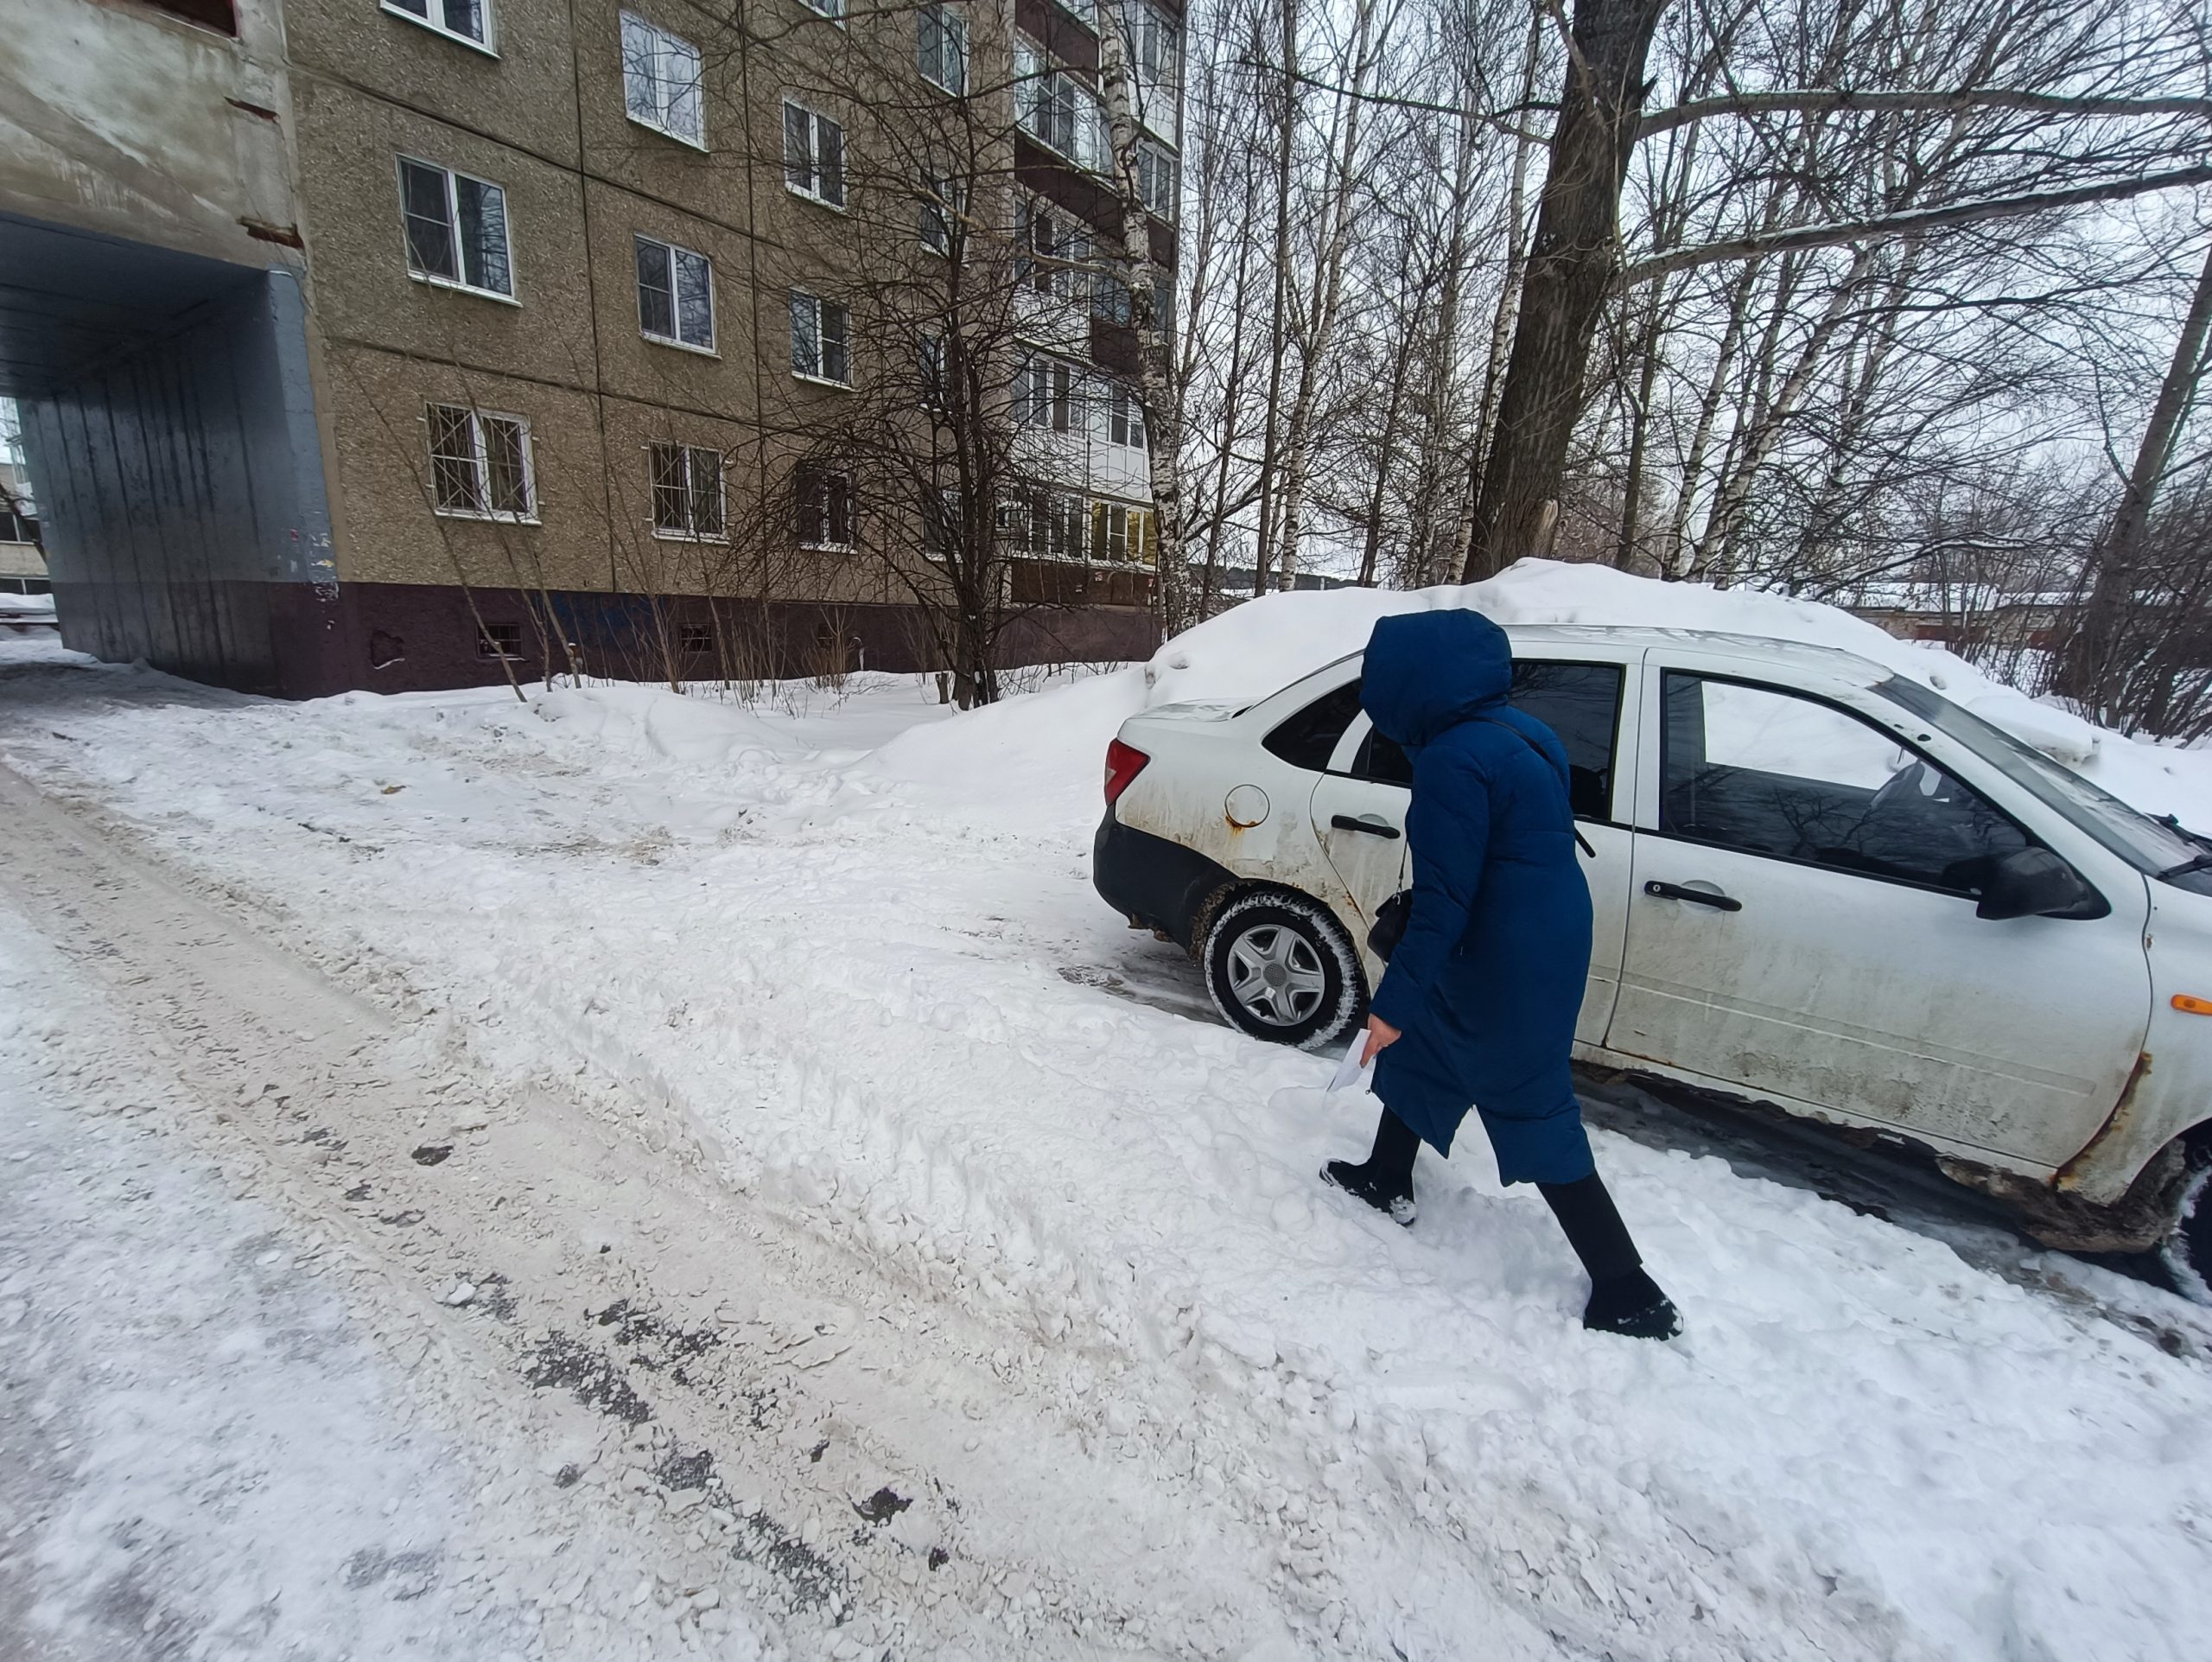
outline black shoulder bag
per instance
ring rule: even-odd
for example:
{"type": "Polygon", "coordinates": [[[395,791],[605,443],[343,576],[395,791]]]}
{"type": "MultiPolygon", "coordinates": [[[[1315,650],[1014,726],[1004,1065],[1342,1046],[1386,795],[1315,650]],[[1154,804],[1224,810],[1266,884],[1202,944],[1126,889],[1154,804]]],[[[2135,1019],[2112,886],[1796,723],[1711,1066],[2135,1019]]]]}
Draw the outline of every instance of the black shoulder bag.
{"type": "MultiPolygon", "coordinates": [[[[1392,895],[1379,907],[1367,938],[1368,948],[1375,956],[1387,963],[1402,940],[1410,920],[1413,891],[1408,888],[1392,895]]],[[[1533,737],[1509,723],[1489,717],[1477,717],[1516,735],[1548,763],[1549,758],[1533,737]]],[[[1596,850],[1577,827],[1573,831],[1574,839],[1584,854],[1594,858],[1596,850]]]]}

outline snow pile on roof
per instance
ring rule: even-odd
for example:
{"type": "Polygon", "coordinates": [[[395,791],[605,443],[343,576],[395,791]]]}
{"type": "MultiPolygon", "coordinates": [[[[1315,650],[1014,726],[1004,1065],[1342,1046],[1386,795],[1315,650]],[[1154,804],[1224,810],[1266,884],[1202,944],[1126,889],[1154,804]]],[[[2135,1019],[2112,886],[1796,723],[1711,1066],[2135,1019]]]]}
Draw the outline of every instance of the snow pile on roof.
{"type": "Polygon", "coordinates": [[[1487,583],[1408,592],[1358,589],[1269,594],[1216,617],[1167,641],[1139,673],[1125,674],[983,711],[950,726],[911,732],[885,748],[879,765],[907,780],[1020,778],[1026,793],[1050,793],[1066,808],[1078,792],[1095,796],[1104,747],[1122,721],[1149,707],[1181,703],[1249,704],[1317,669],[1363,648],[1376,620],[1389,614],[1449,607],[1471,607],[1503,623],[1691,628],[1789,640],[1842,650],[1933,688],[2151,813],[2174,812],[2191,825],[2212,827],[2212,758],[2129,740],[1995,681],[1951,652],[1932,644],[1902,640],[1839,607],[1764,592],[1655,581],[1600,566],[1526,559],[1487,583]]]}

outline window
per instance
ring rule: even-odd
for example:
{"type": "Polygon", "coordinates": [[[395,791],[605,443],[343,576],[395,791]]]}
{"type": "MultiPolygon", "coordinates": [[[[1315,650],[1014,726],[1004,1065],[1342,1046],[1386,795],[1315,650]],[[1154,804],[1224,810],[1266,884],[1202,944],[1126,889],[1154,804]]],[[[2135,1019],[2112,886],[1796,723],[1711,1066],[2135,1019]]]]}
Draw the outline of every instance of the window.
{"type": "Polygon", "coordinates": [[[686,623],[679,625],[677,647],[680,652],[689,654],[710,653],[715,648],[711,625],[686,623]]]}
{"type": "Polygon", "coordinates": [[[38,520],[19,512],[13,506],[0,505],[0,543],[35,544],[38,540],[38,520]]]}
{"type": "Polygon", "coordinates": [[[437,31],[480,47],[490,47],[487,30],[489,0],[382,0],[385,9],[413,18],[437,31]]]}
{"type": "Polygon", "coordinates": [[[1069,363],[1040,354],[1025,355],[1016,368],[1013,398],[1018,422],[1025,425],[1063,432],[1071,431],[1073,423],[1074,370],[1069,363]]]}
{"type": "Polygon", "coordinates": [[[1064,212],[1035,200],[1026,199],[1020,204],[1015,267],[1017,281],[1027,283],[1034,292],[1072,301],[1082,297],[1088,273],[1082,268],[1090,257],[1090,237],[1064,212]]]}
{"type": "Polygon", "coordinates": [[[950,257],[954,253],[956,238],[963,233],[962,221],[966,211],[965,181],[955,179],[924,180],[921,196],[920,238],[923,246],[930,252],[950,257]]]}
{"type": "Polygon", "coordinates": [[[518,659],[523,657],[521,625],[513,623],[480,623],[478,631],[478,652],[480,658],[493,659],[518,659]]]}
{"type": "Polygon", "coordinates": [[[918,58],[920,72],[926,80],[944,91],[957,95],[964,94],[967,69],[968,41],[966,20],[947,4],[933,3],[922,5],[918,13],[918,58]]]}
{"type": "Polygon", "coordinates": [[[504,190],[500,187],[427,162],[401,156],[398,166],[409,271],[423,278],[486,294],[512,296],[512,281],[504,190]]]}
{"type": "Polygon", "coordinates": [[[846,306],[794,290],[789,297],[793,373],[842,385],[849,385],[849,313],[846,306]]]}
{"type": "Polygon", "coordinates": [[[1318,773],[1325,770],[1337,746],[1360,709],[1361,681],[1357,678],[1324,694],[1277,724],[1262,740],[1263,748],[1293,766],[1318,773]]]}
{"type": "Polygon", "coordinates": [[[708,448],[657,442],[650,446],[653,532],[658,537],[696,540],[721,539],[724,531],[723,461],[721,452],[708,448]]]}
{"type": "Polygon", "coordinates": [[[819,15],[835,20],[842,21],[846,16],[846,0],[802,0],[802,3],[819,15]]]}
{"type": "Polygon", "coordinates": [[[1118,446],[1142,450],[1147,445],[1141,399],[1134,390],[1116,385],[1109,400],[1109,430],[1111,442],[1118,446]]]}
{"type": "Polygon", "coordinates": [[[705,144],[699,48],[628,10],[620,14],[620,35],[626,111],[632,119],[702,149],[705,144]]]}
{"type": "Polygon", "coordinates": [[[227,35],[236,36],[237,31],[233,0],[148,0],[154,9],[227,35]]]}
{"type": "Polygon", "coordinates": [[[844,134],[841,124],[788,99],[783,104],[786,187],[793,192],[830,207],[842,208],[845,203],[844,134]]]}
{"type": "Polygon", "coordinates": [[[1152,531],[1149,511],[1118,503],[1101,501],[1091,504],[1091,558],[1097,563],[1124,564],[1146,557],[1152,531]]]}
{"type": "Polygon", "coordinates": [[[1091,315],[1099,320],[1126,326],[1134,320],[1130,290],[1119,277],[1099,271],[1090,274],[1091,294],[1091,315]]]}
{"type": "Polygon", "coordinates": [[[855,507],[850,474],[815,463],[802,463],[794,474],[795,528],[800,547],[846,551],[854,545],[855,507]]]}
{"type": "Polygon", "coordinates": [[[1986,800],[1885,732],[1839,708],[1775,689],[1669,671],[1664,678],[1662,831],[1746,853],[1808,863],[1975,896],[1997,859],[2031,845],[2024,832],[1986,800]]]}
{"type": "Polygon", "coordinates": [[[440,514],[532,521],[536,512],[529,424],[520,417],[486,413],[464,406],[433,404],[428,406],[428,423],[435,506],[440,514]]]}
{"type": "Polygon", "coordinates": [[[1172,140],[1175,137],[1181,50],[1178,23],[1145,0],[1125,0],[1125,38],[1129,41],[1135,111],[1144,126],[1172,140]]]}
{"type": "Polygon", "coordinates": [[[1084,500],[1078,495],[1039,490],[1028,493],[1027,500],[1019,504],[1011,525],[1013,544],[1032,557],[1058,560],[1080,560],[1085,549],[1087,510],[1084,500]]]}
{"type": "Polygon", "coordinates": [[[1147,211],[1172,224],[1176,219],[1179,197],[1179,165],[1176,156],[1149,139],[1140,139],[1136,153],[1136,178],[1140,199],[1147,211]]]}
{"type": "Polygon", "coordinates": [[[918,337],[918,367],[925,407],[941,410],[946,406],[950,390],[947,379],[945,339],[942,334],[924,331],[918,337]]]}
{"type": "MultiPolygon", "coordinates": [[[[1619,665],[1523,660],[1515,664],[1510,703],[1550,727],[1568,753],[1570,806],[1578,818],[1609,819],[1624,673],[1619,665]]],[[[1411,786],[1411,762],[1395,742],[1370,729],[1351,765],[1353,774],[1380,782],[1411,786]]]]}
{"type": "Polygon", "coordinates": [[[649,338],[709,353],[714,351],[715,339],[711,264],[706,256],[639,235],[633,237],[641,332],[649,338]]]}
{"type": "Polygon", "coordinates": [[[1103,159],[1103,121],[1096,97],[1090,89],[1052,63],[1040,48],[1026,40],[1017,40],[1015,49],[1015,88],[1019,125],[1032,137],[1080,166],[1097,169],[1103,159]]]}
{"type": "Polygon", "coordinates": [[[957,487],[925,488],[922,503],[923,552],[925,557],[940,564],[950,559],[957,548],[961,527],[960,494],[957,487]]]}

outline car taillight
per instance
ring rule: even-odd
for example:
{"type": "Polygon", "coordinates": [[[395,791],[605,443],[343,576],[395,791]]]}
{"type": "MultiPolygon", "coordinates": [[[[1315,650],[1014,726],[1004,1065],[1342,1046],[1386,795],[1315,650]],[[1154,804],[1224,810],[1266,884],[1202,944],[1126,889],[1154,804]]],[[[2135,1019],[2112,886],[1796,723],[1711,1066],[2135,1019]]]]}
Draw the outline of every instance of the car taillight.
{"type": "Polygon", "coordinates": [[[1116,738],[1109,742],[1106,756],[1103,784],[1106,805],[1110,808],[1150,760],[1149,756],[1116,738]]]}

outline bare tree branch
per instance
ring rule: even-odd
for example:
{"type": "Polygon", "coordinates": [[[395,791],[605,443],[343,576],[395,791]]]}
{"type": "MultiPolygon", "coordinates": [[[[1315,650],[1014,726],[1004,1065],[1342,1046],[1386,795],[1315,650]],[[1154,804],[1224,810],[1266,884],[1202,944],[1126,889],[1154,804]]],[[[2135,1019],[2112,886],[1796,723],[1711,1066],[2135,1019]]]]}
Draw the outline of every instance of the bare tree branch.
{"type": "Polygon", "coordinates": [[[1675,250],[1624,266],[1615,280],[1615,290],[1626,290],[1684,270],[1790,250],[1836,246],[1869,239],[1892,239],[1930,230],[2018,217],[2075,206],[2126,200],[2152,193],[2212,184],[2212,165],[2201,165],[2161,173],[2049,191],[1948,204],[1849,221],[1807,226],[1768,234],[1738,237],[1675,250]]]}
{"type": "Polygon", "coordinates": [[[1791,90],[1739,92],[1687,102],[1644,115],[1637,131],[1638,141],[1705,119],[1772,112],[1821,114],[1850,111],[1942,112],[1997,110],[2048,115],[2120,118],[2165,116],[2196,117],[2212,121],[2212,98],[2185,96],[2138,98],[2080,96],[1993,88],[1961,88],[1954,90],[1910,91],[1791,90]]]}

